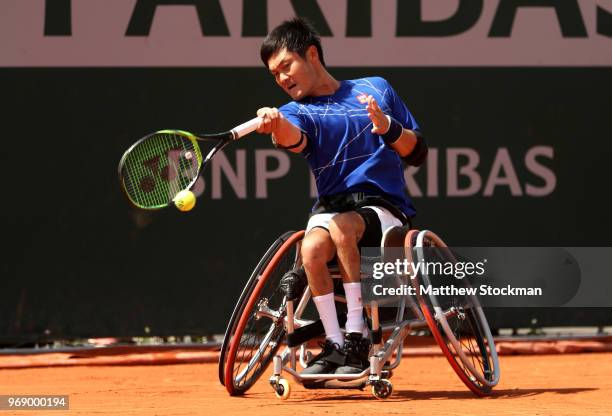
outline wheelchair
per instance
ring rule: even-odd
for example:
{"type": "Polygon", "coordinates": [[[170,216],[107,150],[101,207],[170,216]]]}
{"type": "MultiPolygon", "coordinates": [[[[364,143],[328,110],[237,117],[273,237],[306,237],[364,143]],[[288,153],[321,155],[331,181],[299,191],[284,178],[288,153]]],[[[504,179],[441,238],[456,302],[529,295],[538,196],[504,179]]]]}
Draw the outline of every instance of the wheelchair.
{"type": "MultiPolygon", "coordinates": [[[[297,364],[304,368],[311,357],[312,340],[324,335],[323,327],[310,301],[312,297],[307,285],[296,295],[279,289],[284,274],[301,269],[300,247],[305,231],[284,233],[270,246],[253,271],[237,302],[226,331],[219,358],[219,379],[230,395],[241,395],[250,389],[272,363],[272,372],[269,381],[278,399],[287,399],[290,395],[290,383],[283,375],[287,374],[307,388],[364,388],[370,385],[372,394],[380,400],[392,395],[391,371],[398,367],[401,361],[405,337],[415,331],[428,329],[458,377],[477,396],[487,396],[499,381],[500,375],[499,362],[491,332],[477,297],[468,295],[442,298],[433,294],[401,296],[392,309],[384,308],[374,300],[364,304],[370,331],[371,345],[369,356],[370,367],[358,374],[300,374],[297,364]]],[[[399,248],[409,261],[422,261],[424,247],[445,248],[447,244],[430,230],[420,231],[406,227],[391,227],[384,233],[381,243],[381,250],[392,247],[399,248]]],[[[414,286],[430,283],[430,276],[422,272],[411,278],[404,275],[396,276],[402,281],[414,286]]],[[[330,273],[335,282],[341,282],[338,267],[331,265],[330,273]]],[[[347,302],[341,293],[334,292],[337,305],[347,302]]],[[[343,326],[346,316],[339,313],[339,325],[343,326]]],[[[362,280],[369,276],[362,266],[362,280]]]]}

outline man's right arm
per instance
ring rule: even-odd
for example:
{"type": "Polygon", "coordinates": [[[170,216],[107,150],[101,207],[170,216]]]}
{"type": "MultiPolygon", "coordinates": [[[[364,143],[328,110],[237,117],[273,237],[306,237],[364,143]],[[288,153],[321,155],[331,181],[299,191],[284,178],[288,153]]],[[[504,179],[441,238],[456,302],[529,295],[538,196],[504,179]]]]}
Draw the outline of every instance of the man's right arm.
{"type": "Polygon", "coordinates": [[[288,120],[284,118],[282,114],[277,108],[264,107],[257,110],[257,116],[261,119],[256,132],[266,134],[271,134],[273,140],[278,147],[287,149],[292,152],[299,153],[307,146],[307,137],[300,129],[288,120]]]}

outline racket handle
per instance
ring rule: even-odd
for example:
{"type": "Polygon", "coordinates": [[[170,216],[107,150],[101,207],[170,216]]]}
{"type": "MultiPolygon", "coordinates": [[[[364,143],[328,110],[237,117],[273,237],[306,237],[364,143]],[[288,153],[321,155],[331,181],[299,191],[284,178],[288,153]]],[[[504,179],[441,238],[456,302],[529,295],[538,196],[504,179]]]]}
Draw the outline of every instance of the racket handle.
{"type": "Polygon", "coordinates": [[[259,124],[260,118],[256,117],[251,120],[237,126],[233,129],[231,131],[234,140],[241,138],[251,133],[256,130],[259,124]]]}

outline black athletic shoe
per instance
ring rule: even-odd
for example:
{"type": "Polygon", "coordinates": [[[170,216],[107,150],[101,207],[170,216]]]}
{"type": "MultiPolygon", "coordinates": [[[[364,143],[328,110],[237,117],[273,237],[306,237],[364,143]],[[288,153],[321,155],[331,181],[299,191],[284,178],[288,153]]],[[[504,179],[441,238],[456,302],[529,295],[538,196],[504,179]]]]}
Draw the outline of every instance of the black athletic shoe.
{"type": "Polygon", "coordinates": [[[368,338],[364,338],[361,333],[347,333],[342,351],[346,356],[346,361],[344,365],[340,366],[336,369],[335,374],[357,374],[369,367],[369,358],[370,342],[368,338]]]}
{"type": "Polygon", "coordinates": [[[333,374],[337,367],[345,364],[345,355],[338,344],[326,339],[325,343],[321,343],[322,351],[308,362],[307,368],[303,370],[301,374],[333,374]]]}

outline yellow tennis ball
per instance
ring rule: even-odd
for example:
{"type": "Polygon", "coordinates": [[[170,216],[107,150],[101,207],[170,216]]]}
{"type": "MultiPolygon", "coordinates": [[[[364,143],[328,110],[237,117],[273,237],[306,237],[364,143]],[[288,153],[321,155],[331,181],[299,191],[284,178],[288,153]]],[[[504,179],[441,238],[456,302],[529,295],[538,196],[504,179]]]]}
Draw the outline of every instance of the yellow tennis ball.
{"type": "Polygon", "coordinates": [[[195,206],[196,202],[196,198],[194,193],[189,190],[183,190],[176,195],[174,199],[174,203],[178,210],[183,211],[183,212],[191,210],[195,206]]]}

